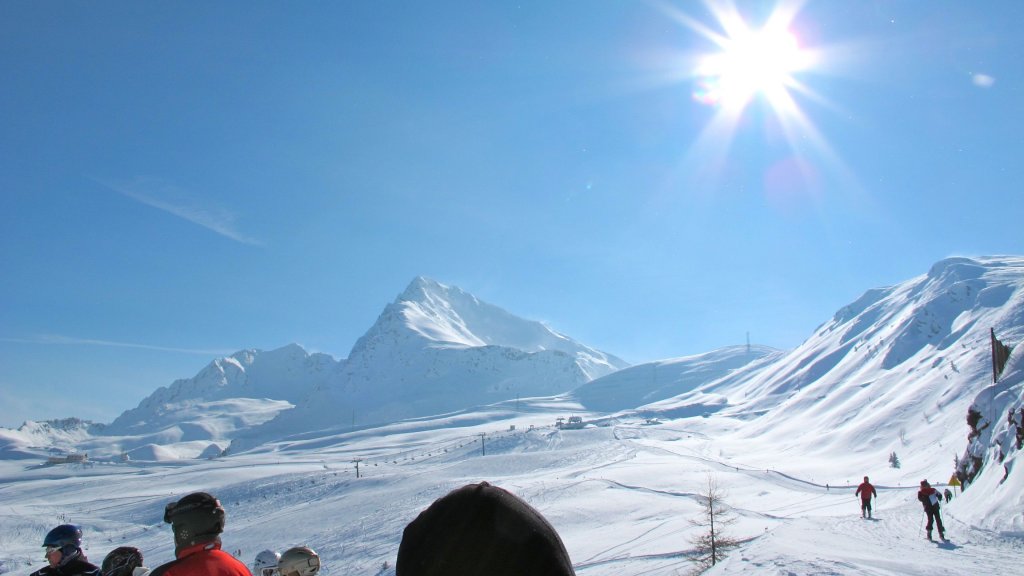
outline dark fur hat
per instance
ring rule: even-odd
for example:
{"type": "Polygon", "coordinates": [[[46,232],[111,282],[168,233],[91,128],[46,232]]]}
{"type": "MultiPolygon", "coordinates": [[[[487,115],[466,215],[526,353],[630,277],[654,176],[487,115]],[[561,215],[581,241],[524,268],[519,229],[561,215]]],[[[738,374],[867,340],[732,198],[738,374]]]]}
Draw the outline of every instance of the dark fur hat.
{"type": "Polygon", "coordinates": [[[574,576],[574,570],[563,543],[554,528],[537,510],[506,490],[482,482],[457,489],[436,501],[405,528],[398,553],[395,576],[574,576]]]}

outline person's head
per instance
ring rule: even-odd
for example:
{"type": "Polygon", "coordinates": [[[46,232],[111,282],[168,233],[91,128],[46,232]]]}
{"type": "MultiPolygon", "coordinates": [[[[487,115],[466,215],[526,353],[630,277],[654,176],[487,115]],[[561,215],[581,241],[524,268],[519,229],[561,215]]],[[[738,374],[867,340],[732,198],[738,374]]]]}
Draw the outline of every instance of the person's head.
{"type": "Polygon", "coordinates": [[[210,494],[203,492],[195,492],[167,505],[165,509],[164,522],[171,524],[174,534],[176,552],[193,545],[217,540],[223,531],[225,523],[225,511],[218,500],[210,494]]]}
{"type": "Polygon", "coordinates": [[[399,548],[395,576],[467,576],[481,574],[492,576],[575,576],[571,562],[558,533],[539,512],[508,491],[482,482],[457,489],[435,501],[405,528],[399,548]]]}
{"type": "Polygon", "coordinates": [[[864,476],[864,481],[865,483],[869,482],[869,478],[868,476],[864,476]]]}
{"type": "Polygon", "coordinates": [[[308,547],[302,546],[292,548],[281,554],[278,564],[278,571],[281,576],[315,576],[318,572],[320,568],[320,561],[319,557],[315,551],[308,547]]]}
{"type": "Polygon", "coordinates": [[[929,483],[926,479],[921,481],[920,486],[923,488],[929,487],[930,485],[929,483]]]}
{"type": "Polygon", "coordinates": [[[43,546],[46,550],[45,556],[51,567],[60,566],[81,555],[82,531],[79,526],[68,524],[62,524],[49,531],[44,539],[43,546]]]}
{"type": "Polygon", "coordinates": [[[102,576],[132,576],[136,568],[143,567],[143,557],[142,553],[138,548],[127,546],[123,546],[112,550],[104,559],[101,566],[102,576]]]}
{"type": "Polygon", "coordinates": [[[275,551],[267,549],[258,553],[254,561],[252,575],[255,576],[274,576],[277,570],[281,554],[275,551]]]}

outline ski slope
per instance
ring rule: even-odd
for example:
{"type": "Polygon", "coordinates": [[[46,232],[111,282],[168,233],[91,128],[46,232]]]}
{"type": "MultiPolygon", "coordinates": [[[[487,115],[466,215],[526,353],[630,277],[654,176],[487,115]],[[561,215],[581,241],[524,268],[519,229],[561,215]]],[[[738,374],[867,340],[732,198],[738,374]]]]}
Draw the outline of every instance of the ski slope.
{"type": "Polygon", "coordinates": [[[698,496],[710,473],[726,491],[738,519],[728,533],[746,542],[711,573],[870,575],[1019,574],[1024,563],[1024,539],[1020,534],[985,531],[958,520],[958,499],[943,509],[950,542],[937,544],[924,539],[915,482],[886,483],[887,470],[865,470],[842,452],[808,461],[794,454],[772,453],[773,444],[736,436],[736,423],[726,418],[690,418],[652,424],[629,416],[595,418],[570,402],[520,403],[518,412],[507,405],[325,436],[309,434],[217,460],[48,466],[26,461],[0,461],[0,572],[23,576],[44,565],[40,544],[47,530],[64,521],[83,525],[87,555],[98,564],[109,550],[122,545],[139,546],[151,568],[173,558],[172,532],[162,521],[163,505],[189,492],[203,489],[219,497],[229,513],[223,546],[249,564],[260,549],[310,545],[322,555],[325,576],[392,574],[403,527],[433,500],[464,484],[486,480],[512,491],[542,512],[560,533],[579,575],[587,576],[682,574],[691,569],[689,539],[699,531],[689,522],[699,514],[698,496]],[[864,474],[870,474],[879,491],[874,520],[861,520],[854,488],[864,474]],[[583,430],[557,430],[555,418],[576,413],[593,422],[583,430]],[[748,464],[774,461],[769,469],[748,464]]]}

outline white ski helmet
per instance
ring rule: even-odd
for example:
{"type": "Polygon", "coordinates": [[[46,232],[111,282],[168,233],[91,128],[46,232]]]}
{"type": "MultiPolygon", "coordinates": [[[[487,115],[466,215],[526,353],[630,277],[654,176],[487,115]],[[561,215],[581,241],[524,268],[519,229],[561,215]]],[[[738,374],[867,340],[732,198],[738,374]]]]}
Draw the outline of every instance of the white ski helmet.
{"type": "Polygon", "coordinates": [[[318,572],[320,568],[320,559],[316,552],[308,547],[303,546],[292,548],[284,552],[281,556],[278,565],[278,571],[281,576],[315,576],[318,572]]]}
{"type": "Polygon", "coordinates": [[[274,551],[267,549],[257,554],[253,564],[253,576],[274,576],[278,566],[281,555],[274,551]]]}

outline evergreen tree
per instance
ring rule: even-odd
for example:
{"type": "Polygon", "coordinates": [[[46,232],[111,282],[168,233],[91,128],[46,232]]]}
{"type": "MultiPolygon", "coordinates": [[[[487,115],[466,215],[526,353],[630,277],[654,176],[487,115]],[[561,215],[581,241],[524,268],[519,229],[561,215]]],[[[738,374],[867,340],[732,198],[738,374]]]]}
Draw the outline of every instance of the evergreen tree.
{"type": "Polygon", "coordinates": [[[895,451],[890,454],[889,460],[890,466],[893,468],[900,469],[900,461],[895,451]]]}

